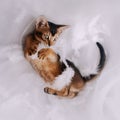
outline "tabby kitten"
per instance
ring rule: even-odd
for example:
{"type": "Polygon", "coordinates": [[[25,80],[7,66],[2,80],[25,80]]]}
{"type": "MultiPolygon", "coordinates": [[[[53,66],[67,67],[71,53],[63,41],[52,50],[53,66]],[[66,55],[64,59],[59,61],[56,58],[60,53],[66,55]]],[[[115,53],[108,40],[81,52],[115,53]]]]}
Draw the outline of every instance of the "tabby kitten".
{"type": "Polygon", "coordinates": [[[64,30],[69,27],[66,25],[58,25],[48,21],[47,20],[44,16],[40,16],[36,21],[35,27],[33,32],[31,34],[27,35],[23,44],[24,55],[26,59],[30,62],[35,70],[43,77],[46,82],[50,82],[54,81],[55,77],[62,73],[60,69],[58,69],[60,65],[61,64],[57,63],[56,59],[58,59],[55,54],[50,47],[54,45],[58,37],[62,32],[64,30]]]}
{"type": "MultiPolygon", "coordinates": [[[[63,87],[58,90],[58,87],[57,90],[55,87],[54,89],[54,84],[57,84],[55,83],[53,83],[53,85],[50,87],[46,87],[44,90],[46,93],[60,96],[65,97],[73,98],[73,97],[77,96],[77,95],[79,92],[84,86],[87,81],[88,83],[88,81],[93,79],[98,76],[99,72],[100,73],[104,66],[106,57],[104,49],[100,43],[98,41],[96,44],[100,52],[100,58],[99,63],[97,67],[98,69],[98,73],[96,74],[90,74],[89,76],[83,77],[78,69],[71,61],[67,60],[66,59],[67,65],[75,72],[73,73],[74,72],[70,73],[73,75],[71,76],[70,77],[72,78],[67,78],[71,80],[65,85],[65,83],[63,87]]],[[[62,62],[58,59],[56,59],[59,64],[65,67],[63,68],[66,69],[67,69],[67,67],[63,62],[61,63],[62,62]]],[[[59,84],[59,79],[61,80],[59,76],[58,77],[58,82],[59,84]]],[[[62,68],[60,65],[59,67],[60,71],[62,68]]],[[[63,83],[66,80],[62,80],[63,83]]],[[[56,55],[56,57],[60,57],[58,56],[56,55]]],[[[71,72],[70,70],[67,72],[71,72]]],[[[68,77],[70,76],[66,76],[68,77]]]]}
{"type": "MultiPolygon", "coordinates": [[[[87,81],[88,81],[94,78],[94,77],[98,75],[99,74],[92,74],[86,77],[82,77],[82,76],[77,68],[71,61],[67,60],[66,59],[66,64],[60,60],[60,56],[56,53],[55,52],[50,46],[54,45],[58,37],[62,32],[64,29],[68,27],[69,26],[61,25],[57,25],[48,21],[47,20],[45,17],[41,17],[37,19],[34,31],[26,37],[24,44],[24,54],[26,58],[32,65],[37,72],[44,78],[45,82],[47,82],[51,84],[51,86],[49,87],[44,88],[44,90],[46,93],[60,96],[64,97],[68,97],[72,98],[76,96],[83,87],[87,81]]],[[[100,43],[96,43],[100,52],[100,59],[98,67],[98,73],[101,71],[104,65],[105,61],[105,53],[103,48],[101,44],[100,43]]]]}

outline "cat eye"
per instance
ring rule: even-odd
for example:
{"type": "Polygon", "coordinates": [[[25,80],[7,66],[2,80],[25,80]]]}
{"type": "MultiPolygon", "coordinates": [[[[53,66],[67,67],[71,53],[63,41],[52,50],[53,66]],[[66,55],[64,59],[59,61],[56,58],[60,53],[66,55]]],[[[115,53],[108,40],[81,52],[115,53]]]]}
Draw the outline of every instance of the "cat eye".
{"type": "Polygon", "coordinates": [[[39,36],[41,36],[43,34],[40,32],[35,33],[39,36]]]}
{"type": "Polygon", "coordinates": [[[45,35],[45,39],[49,39],[49,36],[47,35],[45,35]]]}

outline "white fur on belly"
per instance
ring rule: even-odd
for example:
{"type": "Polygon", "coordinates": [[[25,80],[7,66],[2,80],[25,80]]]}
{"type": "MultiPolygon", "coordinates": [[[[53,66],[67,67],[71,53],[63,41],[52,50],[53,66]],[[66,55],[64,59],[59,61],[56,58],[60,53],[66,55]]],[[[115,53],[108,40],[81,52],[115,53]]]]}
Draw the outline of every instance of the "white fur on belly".
{"type": "Polygon", "coordinates": [[[62,72],[62,74],[57,77],[56,77],[55,81],[52,85],[48,86],[54,89],[61,90],[62,89],[71,83],[72,78],[74,75],[74,70],[71,68],[69,67],[68,66],[64,72],[62,72]]]}

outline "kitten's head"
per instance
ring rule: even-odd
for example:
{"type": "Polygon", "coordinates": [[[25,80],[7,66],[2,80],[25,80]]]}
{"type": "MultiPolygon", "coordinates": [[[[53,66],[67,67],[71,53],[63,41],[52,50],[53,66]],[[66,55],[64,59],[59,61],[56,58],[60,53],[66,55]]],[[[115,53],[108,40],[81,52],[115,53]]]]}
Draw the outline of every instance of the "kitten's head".
{"type": "Polygon", "coordinates": [[[54,45],[58,37],[62,32],[64,29],[68,28],[68,26],[66,25],[58,25],[48,21],[47,20],[44,16],[39,17],[36,21],[35,31],[34,35],[35,33],[35,38],[39,41],[49,46],[50,46],[54,45]]]}

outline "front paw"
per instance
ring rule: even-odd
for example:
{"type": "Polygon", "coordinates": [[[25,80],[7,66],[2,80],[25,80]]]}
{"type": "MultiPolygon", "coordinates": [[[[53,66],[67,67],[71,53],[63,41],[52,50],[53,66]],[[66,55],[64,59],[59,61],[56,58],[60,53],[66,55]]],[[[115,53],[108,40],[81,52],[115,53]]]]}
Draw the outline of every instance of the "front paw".
{"type": "Polygon", "coordinates": [[[37,52],[37,48],[38,47],[34,46],[28,49],[28,53],[30,56],[36,53],[37,52]]]}
{"type": "Polygon", "coordinates": [[[48,49],[43,49],[39,51],[38,54],[38,58],[42,60],[45,60],[43,59],[47,58],[48,54],[48,49]]]}

